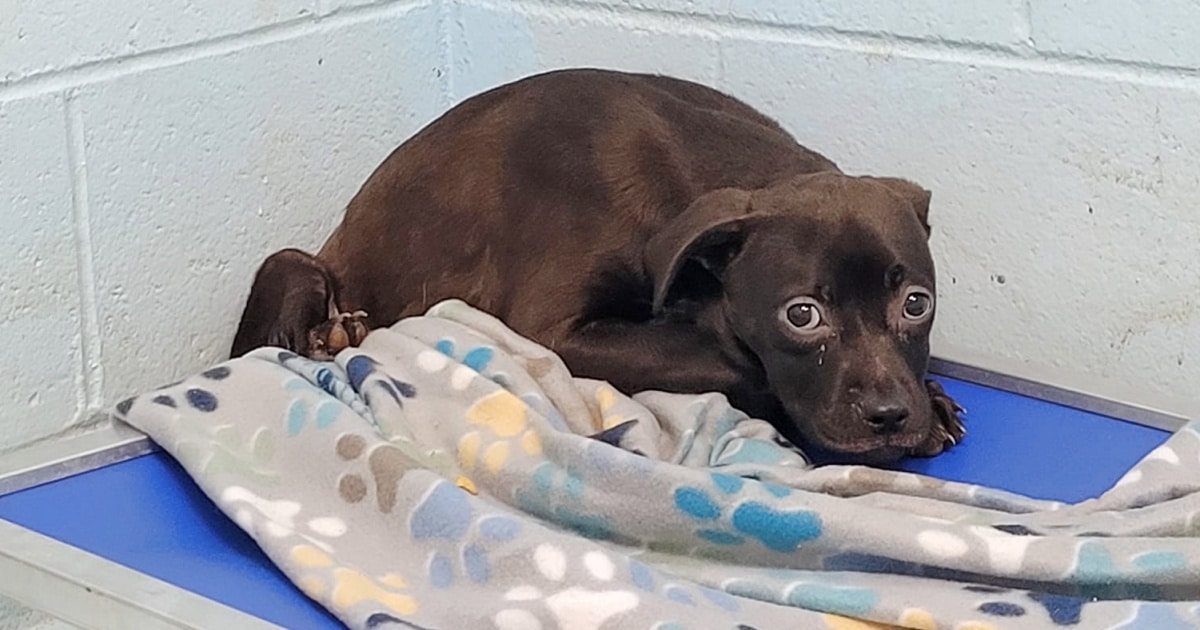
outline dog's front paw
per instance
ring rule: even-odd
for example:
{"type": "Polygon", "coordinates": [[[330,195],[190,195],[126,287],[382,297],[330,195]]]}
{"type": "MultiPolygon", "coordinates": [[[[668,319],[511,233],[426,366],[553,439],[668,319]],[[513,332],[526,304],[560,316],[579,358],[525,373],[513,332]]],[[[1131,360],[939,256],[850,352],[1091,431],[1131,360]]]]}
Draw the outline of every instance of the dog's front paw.
{"type": "Polygon", "coordinates": [[[926,380],[926,386],[932,406],[934,415],[934,425],[928,439],[922,444],[913,450],[913,455],[924,457],[931,457],[939,454],[948,448],[957,444],[967,433],[960,417],[966,411],[946,393],[939,382],[932,380],[926,380]]]}
{"type": "Polygon", "coordinates": [[[358,347],[369,332],[365,322],[367,315],[364,311],[359,310],[349,313],[339,313],[308,331],[308,349],[307,356],[312,359],[324,361],[331,360],[338,353],[348,347],[358,347]]]}

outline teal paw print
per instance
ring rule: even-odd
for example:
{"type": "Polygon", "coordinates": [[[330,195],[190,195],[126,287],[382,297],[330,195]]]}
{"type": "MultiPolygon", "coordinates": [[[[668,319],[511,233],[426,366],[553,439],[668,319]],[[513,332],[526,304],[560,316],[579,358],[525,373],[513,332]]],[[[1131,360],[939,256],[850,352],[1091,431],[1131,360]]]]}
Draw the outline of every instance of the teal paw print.
{"type": "Polygon", "coordinates": [[[285,422],[287,435],[291,437],[300,434],[310,424],[317,429],[326,429],[334,423],[347,408],[341,401],[323,394],[312,396],[313,389],[311,384],[299,378],[293,378],[284,384],[285,390],[302,394],[293,399],[288,409],[285,422]]]}
{"type": "Polygon", "coordinates": [[[495,357],[495,350],[489,346],[476,346],[461,354],[452,339],[442,339],[435,344],[435,348],[444,355],[459,362],[503,387],[512,387],[508,375],[503,372],[488,371],[495,357]]]}
{"type": "Polygon", "coordinates": [[[612,524],[604,516],[585,513],[579,508],[583,506],[584,482],[577,467],[569,464],[565,471],[551,461],[540,465],[531,476],[530,485],[516,490],[515,497],[518,506],[524,510],[568,527],[588,538],[602,540],[610,539],[613,534],[612,524]]]}
{"type": "MultiPolygon", "coordinates": [[[[822,525],[818,514],[807,510],[780,510],[764,502],[755,500],[738,500],[733,497],[743,489],[745,479],[712,472],[711,477],[717,492],[713,493],[704,489],[686,486],[677,488],[674,493],[675,507],[701,525],[695,534],[704,540],[717,545],[743,545],[748,537],[754,539],[769,549],[780,552],[795,551],[802,543],[818,538],[822,532],[822,525]]],[[[761,484],[774,497],[781,498],[791,493],[788,489],[771,484],[761,484]]]]}

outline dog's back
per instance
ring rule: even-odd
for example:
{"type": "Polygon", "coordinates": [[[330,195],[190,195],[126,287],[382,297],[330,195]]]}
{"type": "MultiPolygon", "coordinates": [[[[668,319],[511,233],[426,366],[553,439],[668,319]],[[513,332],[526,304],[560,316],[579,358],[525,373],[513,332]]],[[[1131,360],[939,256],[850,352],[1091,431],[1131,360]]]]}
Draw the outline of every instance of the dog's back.
{"type": "Polygon", "coordinates": [[[829,160],[800,146],[780,125],[730,96],[684,80],[597,70],[570,70],[539,75],[472,97],[429,125],[385,159],[350,203],[343,222],[316,257],[290,249],[274,254],[259,268],[232,348],[235,356],[268,343],[324,360],[362,342],[369,327],[387,326],[449,298],[459,298],[498,317],[517,332],[555,350],[577,376],[606,380],[622,391],[723,392],[741,410],[768,420],[787,438],[886,461],[908,452],[935,455],[963,435],[954,404],[940,391],[924,382],[936,284],[927,241],[930,192],[906,179],[845,176],[829,160]]]}
{"type": "Polygon", "coordinates": [[[736,99],[695,83],[666,77],[587,69],[544,73],[482,93],[452,109],[394,151],[370,177],[348,207],[345,220],[318,255],[348,288],[347,299],[368,311],[376,325],[421,312],[442,298],[459,297],[503,318],[517,330],[551,344],[583,308],[648,308],[650,288],[638,289],[643,272],[632,241],[683,210],[700,194],[721,187],[757,188],[793,174],[837,169],[831,161],[800,146],[775,122],[736,99]],[[596,288],[584,282],[610,283],[613,299],[595,303],[596,288]]]}

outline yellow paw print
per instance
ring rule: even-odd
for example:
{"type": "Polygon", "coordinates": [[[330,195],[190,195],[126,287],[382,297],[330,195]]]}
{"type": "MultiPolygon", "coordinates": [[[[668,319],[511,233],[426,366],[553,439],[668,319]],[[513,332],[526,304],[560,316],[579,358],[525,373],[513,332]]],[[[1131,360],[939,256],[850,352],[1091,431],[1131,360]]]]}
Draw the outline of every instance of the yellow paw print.
{"type": "Polygon", "coordinates": [[[506,390],[500,390],[483,397],[467,410],[466,415],[470,423],[487,428],[487,432],[499,438],[484,447],[484,432],[472,430],[461,437],[458,444],[458,456],[460,467],[466,471],[475,470],[481,460],[486,471],[494,475],[500,473],[516,447],[532,456],[541,453],[541,441],[536,431],[528,426],[529,407],[525,402],[506,390]]]}
{"type": "Polygon", "coordinates": [[[627,419],[620,415],[610,413],[610,410],[616,405],[618,398],[617,392],[608,386],[601,386],[596,390],[595,397],[600,409],[602,420],[602,429],[607,430],[621,424],[627,419]]]}
{"type": "MultiPolygon", "coordinates": [[[[413,597],[395,591],[407,588],[407,584],[401,576],[389,573],[376,580],[357,571],[343,567],[334,567],[334,559],[323,551],[309,545],[301,545],[292,549],[291,558],[296,564],[309,569],[322,569],[332,567],[332,591],[330,599],[335,608],[347,609],[365,601],[375,601],[398,615],[411,615],[418,609],[417,601],[413,597]]],[[[311,573],[297,581],[305,594],[315,599],[325,595],[330,589],[327,581],[311,573]]]]}

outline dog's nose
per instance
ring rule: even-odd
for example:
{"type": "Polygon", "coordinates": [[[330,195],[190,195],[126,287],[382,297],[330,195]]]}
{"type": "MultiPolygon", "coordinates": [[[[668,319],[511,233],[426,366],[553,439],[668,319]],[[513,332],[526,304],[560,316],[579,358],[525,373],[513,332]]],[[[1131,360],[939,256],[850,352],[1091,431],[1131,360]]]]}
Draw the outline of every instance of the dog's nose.
{"type": "Polygon", "coordinates": [[[910,414],[908,408],[899,404],[884,404],[868,410],[866,421],[877,434],[890,434],[900,432],[910,414]]]}

